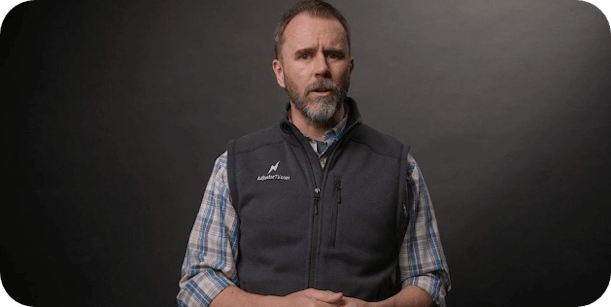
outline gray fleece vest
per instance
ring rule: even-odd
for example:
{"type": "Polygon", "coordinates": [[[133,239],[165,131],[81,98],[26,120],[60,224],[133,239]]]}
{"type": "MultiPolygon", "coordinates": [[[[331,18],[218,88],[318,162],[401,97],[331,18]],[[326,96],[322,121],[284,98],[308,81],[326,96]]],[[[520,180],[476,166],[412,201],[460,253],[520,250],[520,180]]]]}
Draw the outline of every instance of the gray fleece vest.
{"type": "Polygon", "coordinates": [[[275,295],[285,295],[307,288],[330,290],[369,301],[382,300],[398,292],[401,285],[398,271],[398,252],[405,231],[406,219],[403,207],[406,197],[406,159],[409,148],[391,137],[380,133],[362,123],[355,102],[348,97],[349,117],[345,132],[341,139],[329,148],[330,153],[325,169],[321,168],[317,155],[296,127],[283,118],[279,125],[230,141],[228,147],[228,175],[232,202],[238,214],[240,223],[237,270],[241,288],[252,293],[275,295]]]}

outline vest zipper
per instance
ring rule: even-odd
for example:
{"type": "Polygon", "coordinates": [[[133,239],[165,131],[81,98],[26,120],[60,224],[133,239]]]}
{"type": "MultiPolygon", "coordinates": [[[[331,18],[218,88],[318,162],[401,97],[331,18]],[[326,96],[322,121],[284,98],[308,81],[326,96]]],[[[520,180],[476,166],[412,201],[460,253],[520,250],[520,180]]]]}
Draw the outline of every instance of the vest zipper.
{"type": "Polygon", "coordinates": [[[316,287],[316,277],[317,263],[319,242],[320,242],[319,236],[320,236],[319,232],[321,220],[318,207],[320,198],[320,188],[316,187],[314,190],[314,209],[315,213],[314,217],[312,235],[312,243],[310,257],[308,287],[316,287]]]}
{"type": "Polygon", "coordinates": [[[314,198],[315,200],[314,205],[315,215],[318,215],[319,213],[318,203],[320,199],[320,189],[316,187],[314,191],[315,193],[314,198]]]}
{"type": "MultiPolygon", "coordinates": [[[[292,129],[290,131],[298,140],[302,150],[306,158],[314,186],[314,210],[313,225],[311,243],[308,284],[307,287],[312,288],[316,288],[317,286],[316,279],[317,281],[317,263],[321,239],[320,229],[321,223],[321,218],[319,212],[319,203],[321,196],[321,190],[318,185],[311,161],[310,161],[309,156],[303,141],[299,139],[292,129]]],[[[351,132],[357,123],[353,123],[351,126],[347,127],[341,139],[328,150],[332,150],[327,163],[327,167],[323,168],[322,181],[323,186],[324,186],[329,167],[334,160],[336,148],[346,140],[349,132],[351,132]]],[[[319,161],[315,161],[318,162],[318,167],[320,167],[319,161]]]]}
{"type": "MultiPolygon", "coordinates": [[[[321,219],[319,209],[319,203],[321,195],[321,190],[318,185],[312,164],[309,158],[309,155],[304,142],[297,137],[295,131],[291,130],[292,135],[297,138],[309,168],[311,178],[314,188],[314,213],[312,226],[311,241],[309,260],[309,267],[307,288],[316,288],[316,278],[317,264],[320,242],[320,233],[321,219]]],[[[319,163],[317,167],[321,167],[319,163]]]]}

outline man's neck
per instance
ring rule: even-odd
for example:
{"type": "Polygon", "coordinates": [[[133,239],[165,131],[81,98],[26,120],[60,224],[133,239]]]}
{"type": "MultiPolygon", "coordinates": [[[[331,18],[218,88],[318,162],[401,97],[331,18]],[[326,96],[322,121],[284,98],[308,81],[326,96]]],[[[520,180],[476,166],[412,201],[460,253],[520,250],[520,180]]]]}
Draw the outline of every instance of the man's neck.
{"type": "Polygon", "coordinates": [[[311,138],[318,141],[322,141],[324,133],[330,130],[343,120],[345,113],[345,108],[344,103],[340,104],[340,109],[329,121],[325,122],[316,122],[312,121],[299,111],[292,102],[290,102],[291,106],[290,113],[292,123],[303,133],[307,135],[311,138]]]}

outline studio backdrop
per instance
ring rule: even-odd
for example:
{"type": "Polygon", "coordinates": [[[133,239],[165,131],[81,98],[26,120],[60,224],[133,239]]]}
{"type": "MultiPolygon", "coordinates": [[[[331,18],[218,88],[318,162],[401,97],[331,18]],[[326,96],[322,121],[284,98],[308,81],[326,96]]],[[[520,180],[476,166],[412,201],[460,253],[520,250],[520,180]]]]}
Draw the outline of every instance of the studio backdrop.
{"type": "MultiPolygon", "coordinates": [[[[1,281],[11,296],[23,304],[38,306],[174,306],[187,241],[215,159],[224,151],[228,140],[278,123],[287,99],[272,73],[273,29],[283,13],[292,6],[293,1],[171,1],[149,0],[48,1],[36,0],[20,4],[5,18],[0,34],[3,165],[3,195],[1,219],[1,281]]],[[[341,10],[352,26],[352,53],[356,62],[349,93],[358,103],[365,123],[410,145],[430,190],[453,283],[447,306],[582,306],[597,300],[608,286],[611,272],[610,218],[611,154],[611,35],[608,20],[595,6],[575,0],[347,1],[330,1],[341,10]]]]}

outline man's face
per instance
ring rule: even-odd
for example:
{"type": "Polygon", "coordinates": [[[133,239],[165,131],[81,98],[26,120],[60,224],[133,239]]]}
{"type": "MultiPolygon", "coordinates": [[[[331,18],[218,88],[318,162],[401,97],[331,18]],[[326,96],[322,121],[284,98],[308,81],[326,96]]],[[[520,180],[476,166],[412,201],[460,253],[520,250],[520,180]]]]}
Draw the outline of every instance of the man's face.
{"type": "Polygon", "coordinates": [[[340,22],[332,18],[313,18],[306,13],[302,13],[291,19],[284,32],[284,41],[281,47],[279,58],[273,61],[273,67],[279,85],[286,90],[289,98],[296,108],[313,122],[329,122],[337,112],[347,93],[354,62],[350,55],[345,31],[340,22]]]}

